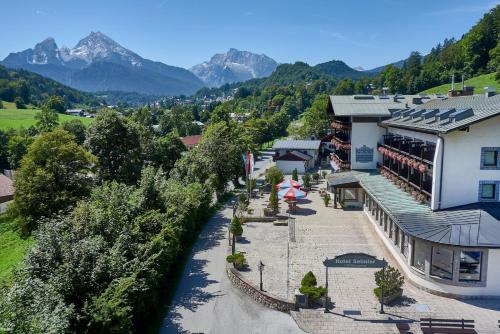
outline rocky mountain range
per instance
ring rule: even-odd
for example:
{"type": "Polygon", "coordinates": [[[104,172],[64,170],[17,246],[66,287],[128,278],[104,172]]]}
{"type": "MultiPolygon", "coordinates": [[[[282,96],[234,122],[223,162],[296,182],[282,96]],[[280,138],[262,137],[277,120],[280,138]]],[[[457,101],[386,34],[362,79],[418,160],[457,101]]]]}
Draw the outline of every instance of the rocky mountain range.
{"type": "Polygon", "coordinates": [[[178,67],[168,65],[143,58],[137,54],[125,48],[101,32],[94,32],[78,42],[74,48],[63,47],[59,48],[53,38],[48,38],[37,44],[31,49],[9,54],[0,64],[15,69],[23,69],[37,73],[78,89],[92,92],[109,90],[149,94],[168,95],[192,94],[204,85],[202,81],[188,70],[178,67]]]}
{"type": "Polygon", "coordinates": [[[259,55],[246,51],[242,51],[232,48],[228,52],[220,54],[215,54],[210,60],[194,66],[190,70],[198,77],[209,87],[218,87],[227,83],[242,82],[250,79],[267,77],[275,70],[278,64],[275,60],[263,54],[259,55]]]}

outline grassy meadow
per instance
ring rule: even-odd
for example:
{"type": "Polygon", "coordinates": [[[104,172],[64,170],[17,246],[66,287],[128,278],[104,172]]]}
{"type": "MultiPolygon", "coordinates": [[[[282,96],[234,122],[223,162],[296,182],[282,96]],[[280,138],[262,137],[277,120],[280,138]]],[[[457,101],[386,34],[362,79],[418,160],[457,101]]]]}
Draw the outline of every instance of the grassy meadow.
{"type": "Polygon", "coordinates": [[[23,259],[26,252],[32,242],[32,238],[23,239],[17,231],[16,222],[8,219],[5,215],[0,215],[0,286],[8,283],[12,276],[13,269],[15,269],[23,259]]]}
{"type": "MultiPolygon", "coordinates": [[[[3,102],[3,104],[6,109],[0,109],[0,130],[6,130],[10,128],[17,129],[22,127],[27,128],[36,124],[35,115],[40,111],[36,109],[24,109],[6,108],[11,107],[8,102],[3,102]]],[[[90,124],[94,120],[91,118],[87,118],[74,116],[63,114],[59,114],[59,123],[63,123],[75,119],[79,119],[86,125],[90,124]]]]}
{"type": "MultiPolygon", "coordinates": [[[[495,73],[489,73],[491,74],[486,74],[478,76],[465,80],[465,86],[474,86],[474,94],[479,94],[484,93],[484,87],[489,86],[495,86],[497,91],[500,91],[500,82],[495,80],[495,73]]],[[[420,93],[435,94],[447,94],[451,87],[451,83],[430,88],[420,93]]],[[[455,84],[456,88],[460,88],[461,83],[458,77],[458,83],[455,84]]]]}

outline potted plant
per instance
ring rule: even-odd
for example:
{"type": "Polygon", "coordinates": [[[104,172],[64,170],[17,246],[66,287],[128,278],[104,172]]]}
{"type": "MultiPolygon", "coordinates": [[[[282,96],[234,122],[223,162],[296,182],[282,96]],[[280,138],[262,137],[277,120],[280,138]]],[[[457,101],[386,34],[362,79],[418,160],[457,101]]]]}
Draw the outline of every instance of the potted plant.
{"type": "Polygon", "coordinates": [[[296,168],[292,171],[292,178],[294,181],[298,181],[298,172],[296,168]]]}
{"type": "Polygon", "coordinates": [[[237,240],[239,240],[240,239],[243,232],[243,229],[242,224],[239,218],[235,216],[232,221],[230,227],[230,232],[234,234],[235,235],[237,240]]]}
{"type": "Polygon", "coordinates": [[[326,207],[328,207],[329,203],[331,199],[330,195],[327,193],[325,193],[324,197],[323,195],[323,200],[326,207]]]}
{"type": "Polygon", "coordinates": [[[246,260],[243,254],[241,253],[235,253],[234,255],[230,255],[226,257],[226,261],[233,264],[234,268],[238,269],[236,270],[241,270],[245,268],[247,264],[246,260]]]}
{"type": "Polygon", "coordinates": [[[326,179],[326,177],[328,173],[326,170],[324,170],[321,172],[323,179],[326,179]]]}
{"type": "Polygon", "coordinates": [[[301,286],[299,290],[301,293],[307,296],[309,304],[318,300],[326,294],[326,288],[321,286],[317,287],[317,281],[315,276],[310,270],[303,278],[301,281],[301,286]]]}
{"type": "Polygon", "coordinates": [[[377,286],[374,290],[374,293],[380,301],[381,295],[382,286],[384,291],[384,295],[382,301],[385,305],[391,303],[401,297],[403,292],[402,287],[404,283],[404,278],[401,274],[395,267],[387,266],[386,268],[376,272],[375,275],[375,281],[377,286]]]}
{"type": "Polygon", "coordinates": [[[315,172],[317,173],[313,173],[312,177],[316,184],[318,184],[320,176],[319,173],[315,172]]]}

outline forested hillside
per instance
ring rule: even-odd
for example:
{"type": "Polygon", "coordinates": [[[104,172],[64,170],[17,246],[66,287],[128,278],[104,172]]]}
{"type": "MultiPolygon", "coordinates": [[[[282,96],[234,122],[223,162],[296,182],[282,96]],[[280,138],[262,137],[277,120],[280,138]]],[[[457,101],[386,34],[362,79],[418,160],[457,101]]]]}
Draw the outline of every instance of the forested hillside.
{"type": "Polygon", "coordinates": [[[488,73],[496,72],[496,81],[500,80],[500,44],[498,43],[500,31],[500,6],[497,6],[488,13],[459,40],[452,39],[446,39],[435,47],[420,61],[421,55],[414,51],[405,63],[402,69],[392,66],[388,66],[375,78],[374,83],[376,87],[388,87],[391,93],[416,93],[451,81],[450,77],[454,72],[459,79],[463,73],[466,79],[488,73]]]}
{"type": "Polygon", "coordinates": [[[99,105],[99,100],[92,94],[82,92],[59,83],[55,81],[34,73],[22,70],[12,70],[0,65],[0,100],[11,102],[17,102],[25,105],[30,104],[38,106],[40,105],[51,96],[60,96],[64,99],[66,106],[72,106],[78,104],[82,104],[91,106],[95,106],[99,105]]]}
{"type": "Polygon", "coordinates": [[[497,6],[488,13],[459,40],[452,39],[446,39],[431,50],[430,54],[423,56],[417,52],[412,52],[406,60],[401,68],[394,65],[388,65],[379,73],[355,71],[340,61],[333,61],[312,66],[302,62],[297,62],[293,64],[282,64],[267,78],[227,85],[214,89],[201,89],[195,96],[203,96],[212,95],[217,96],[230,95],[236,88],[264,88],[268,86],[280,86],[303,83],[307,84],[317,80],[328,82],[332,89],[330,93],[343,95],[367,93],[370,84],[375,88],[374,93],[378,93],[381,87],[387,87],[391,93],[413,94],[443,84],[450,82],[452,73],[456,74],[457,80],[463,73],[466,79],[488,73],[496,72],[496,81],[500,80],[500,47],[498,42],[500,31],[500,6],[497,6]]]}

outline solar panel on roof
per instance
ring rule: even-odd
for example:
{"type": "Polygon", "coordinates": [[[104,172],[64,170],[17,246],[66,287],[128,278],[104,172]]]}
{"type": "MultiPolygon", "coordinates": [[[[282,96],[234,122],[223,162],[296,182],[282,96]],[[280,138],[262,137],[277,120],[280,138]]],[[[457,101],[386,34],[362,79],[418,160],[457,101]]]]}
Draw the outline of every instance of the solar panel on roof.
{"type": "Polygon", "coordinates": [[[453,108],[449,109],[440,109],[438,113],[435,116],[436,120],[438,120],[440,121],[448,118],[449,115],[455,111],[455,109],[453,108]]]}
{"type": "Polygon", "coordinates": [[[472,116],[474,114],[472,109],[470,108],[462,108],[464,109],[460,109],[450,114],[449,117],[451,121],[456,122],[472,116]]]}

